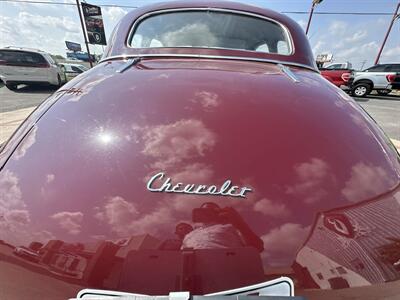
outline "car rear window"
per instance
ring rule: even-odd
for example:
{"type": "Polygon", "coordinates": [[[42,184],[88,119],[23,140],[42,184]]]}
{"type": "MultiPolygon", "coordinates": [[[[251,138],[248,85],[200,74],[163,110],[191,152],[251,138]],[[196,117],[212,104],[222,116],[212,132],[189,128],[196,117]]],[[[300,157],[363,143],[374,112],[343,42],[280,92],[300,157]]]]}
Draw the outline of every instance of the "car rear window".
{"type": "Polygon", "coordinates": [[[31,52],[17,51],[1,50],[0,53],[0,61],[4,61],[6,63],[10,65],[25,66],[34,66],[40,64],[47,64],[45,58],[41,55],[37,53],[31,52]]]}
{"type": "Polygon", "coordinates": [[[400,72],[400,64],[392,64],[394,65],[390,65],[389,70],[391,72],[400,72]]]}
{"type": "Polygon", "coordinates": [[[244,50],[285,55],[292,55],[292,48],[288,32],[283,26],[271,20],[256,16],[237,13],[203,10],[198,11],[195,10],[191,11],[167,12],[157,14],[146,18],[139,22],[134,28],[133,34],[130,39],[130,46],[134,48],[190,47],[201,48],[218,48],[244,50]]]}

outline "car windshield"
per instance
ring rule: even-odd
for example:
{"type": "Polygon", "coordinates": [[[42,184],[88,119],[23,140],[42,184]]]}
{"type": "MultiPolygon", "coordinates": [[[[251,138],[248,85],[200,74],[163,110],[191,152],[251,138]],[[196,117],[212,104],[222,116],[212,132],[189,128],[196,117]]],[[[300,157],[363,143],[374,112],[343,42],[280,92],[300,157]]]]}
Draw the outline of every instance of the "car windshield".
{"type": "Polygon", "coordinates": [[[130,46],[134,48],[186,47],[205,48],[219,48],[243,50],[285,55],[289,55],[293,52],[287,31],[280,25],[272,21],[259,17],[236,13],[203,10],[199,11],[193,11],[185,11],[162,13],[148,17],[141,21],[134,29],[134,33],[130,40],[130,46]]]}

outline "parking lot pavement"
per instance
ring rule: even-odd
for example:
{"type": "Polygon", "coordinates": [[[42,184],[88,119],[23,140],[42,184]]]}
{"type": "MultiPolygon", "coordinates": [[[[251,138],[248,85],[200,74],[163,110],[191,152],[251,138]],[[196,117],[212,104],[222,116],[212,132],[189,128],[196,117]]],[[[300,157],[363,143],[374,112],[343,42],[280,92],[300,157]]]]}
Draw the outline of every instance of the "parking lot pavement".
{"type": "Polygon", "coordinates": [[[390,138],[400,141],[400,96],[386,96],[370,95],[370,98],[355,98],[358,104],[362,106],[375,120],[381,127],[390,138]]]}
{"type": "MultiPolygon", "coordinates": [[[[33,109],[51,95],[55,90],[48,87],[22,87],[16,92],[11,91],[4,87],[0,87],[0,143],[4,142],[12,133],[15,129],[33,109]]],[[[367,98],[355,98],[356,102],[364,108],[377,122],[392,140],[397,148],[400,149],[400,95],[391,95],[385,96],[371,95],[367,98]]]]}
{"type": "Polygon", "coordinates": [[[36,106],[43,102],[47,97],[53,93],[57,89],[44,86],[31,86],[33,87],[26,86],[22,86],[16,92],[8,90],[5,86],[0,87],[0,113],[8,112],[30,107],[36,106]]]}

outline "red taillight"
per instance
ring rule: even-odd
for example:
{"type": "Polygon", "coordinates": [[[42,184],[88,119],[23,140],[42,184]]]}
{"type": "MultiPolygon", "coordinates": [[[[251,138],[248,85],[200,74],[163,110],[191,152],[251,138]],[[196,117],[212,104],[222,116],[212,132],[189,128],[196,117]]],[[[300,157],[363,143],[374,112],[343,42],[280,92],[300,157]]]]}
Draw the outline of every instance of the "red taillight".
{"type": "Polygon", "coordinates": [[[389,83],[391,83],[395,81],[396,75],[394,74],[390,74],[386,75],[386,78],[389,83]]]}
{"type": "Polygon", "coordinates": [[[348,82],[350,78],[351,74],[352,73],[344,73],[341,75],[341,79],[345,82],[348,82]]]}

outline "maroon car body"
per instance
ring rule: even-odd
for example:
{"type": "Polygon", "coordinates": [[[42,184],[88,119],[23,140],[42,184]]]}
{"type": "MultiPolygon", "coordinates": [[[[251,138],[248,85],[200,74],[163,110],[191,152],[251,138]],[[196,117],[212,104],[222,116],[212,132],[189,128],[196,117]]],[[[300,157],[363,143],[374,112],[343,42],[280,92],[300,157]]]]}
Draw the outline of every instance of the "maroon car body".
{"type": "Polygon", "coordinates": [[[317,72],[306,36],[296,22],[283,15],[265,9],[229,2],[181,1],[139,8],[125,16],[114,31],[101,63],[72,80],[35,110],[5,145],[0,154],[0,241],[0,294],[2,299],[70,299],[86,288],[165,296],[174,291],[188,291],[195,296],[248,286],[284,276],[293,279],[296,294],[311,299],[395,299],[400,293],[400,191],[399,187],[400,165],[397,151],[374,122],[349,96],[329,83],[317,72]],[[147,18],[180,11],[243,15],[273,23],[289,35],[290,49],[286,55],[247,50],[195,47],[158,47],[136,48],[129,46],[131,33],[147,18]],[[39,262],[34,264],[13,255],[11,245],[28,247],[33,241],[42,243],[39,262]]]}

